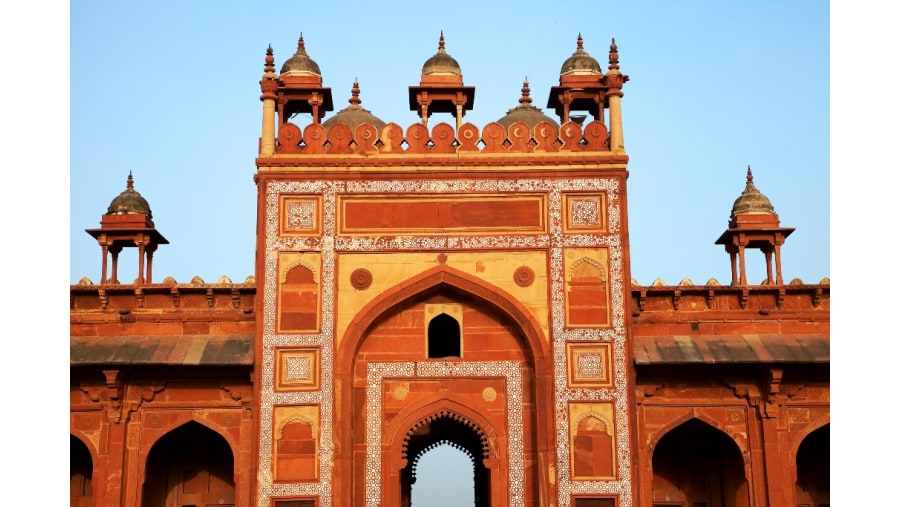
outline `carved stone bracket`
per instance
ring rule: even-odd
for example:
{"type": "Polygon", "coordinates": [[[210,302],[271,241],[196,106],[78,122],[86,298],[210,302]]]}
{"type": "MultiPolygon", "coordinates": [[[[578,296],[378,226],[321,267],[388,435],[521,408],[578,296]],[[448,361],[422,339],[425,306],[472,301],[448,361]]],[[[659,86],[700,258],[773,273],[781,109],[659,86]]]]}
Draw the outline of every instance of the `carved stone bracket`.
{"type": "Polygon", "coordinates": [[[251,409],[252,399],[251,389],[247,387],[233,387],[221,385],[221,389],[225,391],[234,401],[239,401],[244,409],[249,410],[251,409]]]}
{"type": "Polygon", "coordinates": [[[655,396],[662,390],[667,386],[664,382],[660,384],[642,386],[638,386],[636,390],[636,401],[639,406],[644,399],[651,398],[655,396]]]}
{"type": "Polygon", "coordinates": [[[157,394],[165,389],[165,384],[152,384],[150,385],[134,385],[129,389],[128,396],[128,400],[126,404],[127,416],[137,411],[146,403],[152,402],[157,394]]]}
{"type": "Polygon", "coordinates": [[[767,377],[765,381],[767,385],[767,391],[765,399],[764,412],[764,417],[773,418],[777,416],[777,410],[781,396],[781,384],[783,377],[784,367],[769,367],[767,371],[767,377]]]}

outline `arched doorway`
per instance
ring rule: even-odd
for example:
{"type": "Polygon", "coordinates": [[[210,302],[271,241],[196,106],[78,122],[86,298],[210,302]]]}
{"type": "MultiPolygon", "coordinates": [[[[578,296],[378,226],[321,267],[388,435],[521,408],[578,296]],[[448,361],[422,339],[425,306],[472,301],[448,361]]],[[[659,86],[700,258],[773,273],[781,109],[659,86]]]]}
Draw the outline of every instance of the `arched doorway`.
{"type": "Polygon", "coordinates": [[[826,506],[830,504],[830,424],[827,424],[806,436],[798,448],[796,460],[797,481],[795,487],[797,505],[805,505],[811,507],[826,506]]]}
{"type": "Polygon", "coordinates": [[[432,507],[436,505],[451,505],[459,507],[473,507],[475,503],[474,474],[474,459],[464,451],[448,443],[439,443],[421,453],[413,469],[414,480],[411,490],[411,505],[418,507],[432,507]]]}
{"type": "Polygon", "coordinates": [[[652,458],[653,480],[653,505],[666,506],[749,507],[749,493],[744,471],[744,462],[739,448],[731,438],[721,431],[697,419],[690,419],[662,437],[655,447],[652,458]]]}
{"type": "Polygon", "coordinates": [[[173,430],[154,444],[147,457],[142,497],[142,507],[179,507],[215,505],[233,507],[235,502],[234,459],[231,448],[222,436],[201,424],[191,421],[173,430]]]}
{"type": "MultiPolygon", "coordinates": [[[[466,504],[482,507],[490,507],[490,471],[485,462],[489,457],[487,438],[483,431],[470,421],[446,410],[420,421],[411,427],[403,439],[402,453],[406,458],[406,466],[400,471],[401,491],[401,506],[423,507],[413,502],[412,490],[418,480],[419,466],[422,458],[436,448],[449,446],[462,452],[470,460],[470,470],[467,475],[472,484],[472,496],[466,504]]],[[[427,498],[427,492],[423,493],[418,489],[415,499],[427,498]]],[[[450,480],[458,480],[458,475],[450,480]]]]}
{"type": "Polygon", "coordinates": [[[93,467],[93,461],[89,450],[85,444],[75,436],[70,434],[70,505],[73,507],[85,507],[93,505],[92,477],[93,467]]]}

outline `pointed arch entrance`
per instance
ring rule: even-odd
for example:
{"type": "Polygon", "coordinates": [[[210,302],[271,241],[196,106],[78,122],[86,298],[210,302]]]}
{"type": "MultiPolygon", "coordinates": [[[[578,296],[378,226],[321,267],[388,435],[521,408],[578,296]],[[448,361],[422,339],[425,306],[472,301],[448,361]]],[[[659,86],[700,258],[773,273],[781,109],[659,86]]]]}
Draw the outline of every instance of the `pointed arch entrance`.
{"type": "Polygon", "coordinates": [[[226,439],[214,431],[194,421],[190,421],[166,434],[155,443],[148,454],[142,494],[142,507],[178,507],[216,505],[233,507],[235,502],[234,455],[226,439]]]}
{"type": "Polygon", "coordinates": [[[70,434],[70,505],[73,507],[85,507],[93,505],[93,486],[92,482],[93,472],[93,460],[89,449],[81,440],[74,435],[70,434]]]}
{"type": "Polygon", "coordinates": [[[519,507],[551,498],[547,484],[538,479],[548,475],[538,449],[552,449],[548,436],[553,419],[550,392],[552,370],[546,337],[532,315],[521,303],[501,289],[482,280],[442,265],[404,281],[371,301],[356,315],[339,341],[335,362],[335,389],[339,412],[348,415],[335,423],[336,490],[344,492],[339,505],[409,505],[415,460],[430,445],[443,443],[441,435],[451,435],[446,429],[466,420],[473,423],[459,437],[446,441],[470,450],[476,472],[477,505],[499,505],[519,507]],[[428,325],[438,308],[459,308],[459,313],[448,312],[460,324],[460,353],[444,357],[428,357],[428,325]],[[485,454],[472,443],[470,432],[487,435],[489,427],[495,436],[488,439],[497,452],[485,454]],[[404,448],[405,441],[415,452],[400,459],[399,449],[404,448]]]}
{"type": "Polygon", "coordinates": [[[803,439],[798,448],[796,455],[796,474],[797,480],[795,485],[796,505],[830,505],[830,423],[825,425],[813,431],[803,439]]]}
{"type": "Polygon", "coordinates": [[[707,507],[748,507],[750,503],[743,456],[737,444],[724,432],[696,418],[692,418],[673,429],[660,439],[653,450],[652,459],[653,483],[653,505],[682,505],[686,506],[703,505],[707,507]]]}

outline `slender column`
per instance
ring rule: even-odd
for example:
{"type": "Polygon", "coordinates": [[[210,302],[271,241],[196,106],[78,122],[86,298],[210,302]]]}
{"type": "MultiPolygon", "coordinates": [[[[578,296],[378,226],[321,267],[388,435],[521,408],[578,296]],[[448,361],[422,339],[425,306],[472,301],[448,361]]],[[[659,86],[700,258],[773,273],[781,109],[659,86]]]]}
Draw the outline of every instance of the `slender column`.
{"type": "Polygon", "coordinates": [[[122,246],[115,246],[110,249],[112,256],[112,268],[111,277],[108,283],[118,283],[117,267],[118,261],[118,255],[121,250],[122,246]]]}
{"type": "MultiPolygon", "coordinates": [[[[266,61],[263,78],[260,82],[262,93],[260,99],[263,103],[262,132],[260,147],[260,156],[270,156],[275,154],[275,128],[276,120],[275,115],[277,82],[274,70],[274,58],[271,46],[267,48],[266,61]]],[[[283,124],[286,120],[280,109],[279,113],[283,124]]],[[[314,121],[316,116],[314,113],[314,121]]]]}
{"type": "Polygon", "coordinates": [[[107,280],[107,268],[109,251],[107,244],[101,245],[102,251],[102,271],[100,283],[102,285],[106,284],[107,280]]]}
{"type": "Polygon", "coordinates": [[[745,253],[745,249],[744,245],[739,245],[739,249],[738,253],[739,257],[740,271],[739,285],[743,286],[747,285],[746,270],[745,253]]]}
{"type": "Polygon", "coordinates": [[[733,249],[729,251],[730,257],[731,271],[732,281],[732,285],[737,285],[739,282],[737,268],[737,258],[736,253],[733,249]]]}
{"type": "Polygon", "coordinates": [[[620,152],[624,151],[624,144],[622,124],[621,98],[623,94],[621,90],[625,82],[629,80],[629,76],[622,74],[619,70],[619,63],[618,59],[617,46],[613,37],[610,47],[609,56],[609,71],[605,77],[609,88],[607,95],[609,106],[609,112],[610,150],[614,152],[620,152]]]}
{"type": "Polygon", "coordinates": [[[157,245],[153,244],[148,246],[146,255],[147,257],[147,272],[146,281],[148,284],[152,284],[152,267],[153,255],[156,249],[157,245]]]}
{"type": "Polygon", "coordinates": [[[609,97],[610,108],[609,106],[610,116],[610,151],[624,151],[624,144],[622,128],[621,99],[621,95],[613,95],[609,97]]]}
{"type": "Polygon", "coordinates": [[[783,280],[781,268],[780,244],[776,243],[774,247],[775,257],[776,276],[776,280],[778,285],[783,285],[783,280]]]}
{"type": "Polygon", "coordinates": [[[766,279],[768,286],[774,283],[772,267],[772,248],[768,246],[764,251],[766,261],[767,275],[767,279],[766,279]]]}
{"type": "Polygon", "coordinates": [[[137,284],[144,284],[144,267],[145,249],[145,245],[142,240],[138,245],[138,271],[137,284]]]}

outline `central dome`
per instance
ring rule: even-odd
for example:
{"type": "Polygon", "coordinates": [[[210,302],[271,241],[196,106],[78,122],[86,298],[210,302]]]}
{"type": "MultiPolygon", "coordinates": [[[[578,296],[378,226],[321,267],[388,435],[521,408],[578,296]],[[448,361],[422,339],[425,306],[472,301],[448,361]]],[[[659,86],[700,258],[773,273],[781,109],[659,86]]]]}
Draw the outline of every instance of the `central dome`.
{"type": "Polygon", "coordinates": [[[543,113],[541,109],[531,105],[530,88],[526,77],[521,90],[523,94],[519,100],[519,105],[513,108],[509,109],[506,115],[496,121],[507,129],[515,122],[520,121],[525,123],[529,128],[533,129],[539,123],[543,121],[549,122],[558,129],[559,127],[558,123],[552,118],[543,113]]]}
{"type": "Polygon", "coordinates": [[[351,104],[322,123],[326,130],[330,130],[335,124],[343,124],[348,126],[353,133],[358,126],[365,123],[372,125],[380,132],[386,123],[374,115],[368,110],[361,107],[361,100],[359,97],[360,90],[358,82],[355,80],[353,85],[351,98],[347,101],[351,104]]]}

